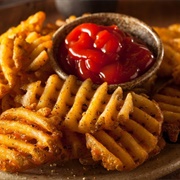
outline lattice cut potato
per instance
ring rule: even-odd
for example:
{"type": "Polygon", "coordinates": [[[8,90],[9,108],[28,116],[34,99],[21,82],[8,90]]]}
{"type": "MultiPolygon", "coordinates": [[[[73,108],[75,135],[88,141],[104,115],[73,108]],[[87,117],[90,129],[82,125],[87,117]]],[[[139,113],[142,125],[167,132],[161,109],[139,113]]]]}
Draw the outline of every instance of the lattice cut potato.
{"type": "Polygon", "coordinates": [[[52,35],[46,34],[48,35],[44,35],[44,36],[39,33],[35,32],[31,32],[27,35],[26,40],[30,45],[29,48],[29,61],[24,64],[24,69],[25,67],[27,72],[28,71],[32,72],[36,71],[46,64],[46,63],[49,59],[49,57],[47,51],[48,49],[52,47],[52,35]]]}
{"type": "Polygon", "coordinates": [[[170,84],[172,85],[168,85],[163,88],[153,96],[153,100],[154,98],[158,103],[162,111],[164,116],[163,131],[168,134],[168,139],[172,142],[177,142],[180,132],[180,88],[176,85],[170,84]]]}
{"type": "Polygon", "coordinates": [[[161,137],[161,133],[163,118],[162,112],[161,112],[159,107],[156,103],[141,95],[138,95],[132,92],[126,96],[124,102],[124,106],[121,108],[119,116],[124,120],[119,125],[119,126],[112,130],[100,130],[96,132],[92,133],[86,133],[86,140],[87,146],[91,151],[92,157],[94,161],[101,161],[104,167],[109,170],[119,170],[117,171],[131,170],[135,168],[143,163],[150,157],[160,152],[160,150],[164,147],[164,143],[161,137]],[[162,141],[161,146],[159,141],[162,141]],[[128,106],[132,106],[131,108],[128,106]]]}
{"type": "Polygon", "coordinates": [[[19,95],[15,98],[19,104],[27,108],[38,111],[42,108],[47,107],[51,109],[51,117],[56,117],[56,121],[63,126],[77,132],[84,133],[94,131],[101,129],[112,129],[118,126],[121,120],[118,116],[120,108],[123,103],[122,97],[123,97],[122,89],[119,86],[111,95],[108,91],[108,87],[107,83],[104,83],[97,88],[95,88],[91,80],[89,79],[81,83],[77,79],[75,76],[69,76],[65,82],[60,79],[57,75],[53,74],[48,79],[45,84],[39,81],[32,82],[23,86],[22,89],[25,94],[19,95]]]}
{"type": "MultiPolygon", "coordinates": [[[[11,28],[0,36],[0,94],[0,98],[2,98],[13,89],[17,82],[19,83],[25,74],[34,72],[33,76],[39,78],[40,76],[44,71],[43,67],[49,63],[49,57],[47,51],[52,45],[52,33],[42,34],[41,30],[45,19],[45,12],[38,12],[27,19],[23,21],[16,27],[11,28]]],[[[52,67],[51,70],[52,72],[52,67]]]]}
{"type": "Polygon", "coordinates": [[[64,160],[68,156],[61,142],[62,135],[60,131],[59,132],[53,123],[52,125],[51,119],[47,118],[36,112],[20,107],[21,108],[13,108],[8,110],[1,114],[0,119],[0,169],[4,171],[14,172],[21,171],[42,165],[45,163],[50,162],[56,159],[64,160]]]}
{"type": "Polygon", "coordinates": [[[13,39],[11,39],[7,37],[6,37],[2,39],[0,46],[0,90],[0,98],[1,98],[9,92],[14,87],[17,82],[18,78],[18,74],[20,70],[22,67],[22,61],[26,61],[27,59],[27,53],[26,49],[28,46],[28,44],[21,38],[17,37],[13,39]]]}
{"type": "Polygon", "coordinates": [[[30,32],[41,32],[44,22],[46,18],[46,14],[44,12],[40,11],[30,16],[26,19],[20,22],[20,24],[15,27],[12,27],[10,28],[4,33],[0,36],[0,43],[4,37],[7,37],[13,39],[13,38],[18,36],[22,37],[22,36],[26,37],[29,33],[30,32]]]}
{"type": "Polygon", "coordinates": [[[164,49],[164,58],[161,65],[159,70],[158,71],[158,75],[161,77],[171,77],[174,79],[175,83],[179,85],[180,84],[180,80],[179,76],[180,72],[180,33],[179,28],[180,30],[180,24],[173,24],[167,27],[154,27],[154,28],[159,35],[163,43],[164,49]]]}

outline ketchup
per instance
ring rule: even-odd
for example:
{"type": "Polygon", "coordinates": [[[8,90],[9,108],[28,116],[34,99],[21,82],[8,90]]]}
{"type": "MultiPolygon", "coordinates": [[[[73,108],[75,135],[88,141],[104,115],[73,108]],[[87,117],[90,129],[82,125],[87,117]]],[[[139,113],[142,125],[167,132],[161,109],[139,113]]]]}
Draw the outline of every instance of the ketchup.
{"type": "Polygon", "coordinates": [[[80,80],[84,80],[90,77],[94,83],[99,84],[104,82],[108,82],[108,84],[114,84],[123,83],[131,80],[136,78],[141,75],[145,72],[151,67],[155,60],[153,55],[151,51],[141,42],[135,38],[120,30],[116,25],[106,26],[90,23],[84,23],[74,28],[67,36],[64,41],[61,45],[59,51],[59,61],[62,68],[66,73],[76,75],[80,80]]]}

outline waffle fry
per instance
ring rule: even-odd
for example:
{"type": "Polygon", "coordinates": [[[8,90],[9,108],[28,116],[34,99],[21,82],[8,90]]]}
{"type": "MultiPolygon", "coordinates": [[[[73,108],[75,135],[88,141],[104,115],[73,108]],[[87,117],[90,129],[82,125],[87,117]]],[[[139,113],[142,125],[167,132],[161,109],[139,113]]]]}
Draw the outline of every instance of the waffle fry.
{"type": "Polygon", "coordinates": [[[117,126],[120,122],[116,121],[120,106],[122,93],[122,89],[118,88],[113,94],[108,94],[108,92],[107,83],[104,83],[97,88],[98,89],[93,89],[92,82],[88,79],[88,80],[84,81],[77,92],[76,97],[75,95],[74,103],[72,107],[68,113],[65,118],[64,125],[71,129],[72,130],[83,133],[96,131],[104,128],[111,129],[117,126]]]}
{"type": "Polygon", "coordinates": [[[170,85],[165,86],[162,90],[154,95],[153,98],[154,99],[158,102],[159,105],[162,110],[164,117],[163,131],[167,133],[168,133],[168,137],[171,142],[177,142],[180,131],[180,89],[176,86],[172,86],[172,83],[170,87],[170,85]]]}
{"type": "Polygon", "coordinates": [[[26,36],[31,32],[35,31],[36,32],[40,32],[41,30],[46,17],[45,13],[41,11],[38,12],[30,16],[25,20],[21,22],[18,26],[14,27],[12,27],[5,32],[5,33],[0,36],[0,43],[4,37],[7,37],[13,39],[15,37],[19,36],[23,37],[21,36],[26,36]]]}
{"type": "Polygon", "coordinates": [[[123,103],[123,92],[121,88],[119,86],[111,95],[111,96],[104,109],[100,116],[99,116],[95,125],[97,130],[104,129],[113,129],[118,126],[122,119],[118,118],[119,113],[121,106],[123,103]]]}
{"type": "Polygon", "coordinates": [[[88,80],[84,81],[78,91],[74,100],[74,103],[72,107],[67,114],[65,119],[64,124],[66,126],[70,129],[74,130],[78,132],[79,130],[78,126],[79,122],[79,121],[82,117],[83,112],[86,111],[89,104],[89,102],[94,93],[95,90],[92,89],[92,82],[89,78],[88,80]]]}
{"type": "Polygon", "coordinates": [[[35,107],[38,101],[37,97],[42,93],[41,81],[35,81],[37,82],[33,82],[27,85],[25,85],[21,88],[26,91],[26,94],[23,96],[22,101],[23,102],[20,102],[23,106],[29,109],[34,109],[34,105],[35,107]]]}
{"type": "Polygon", "coordinates": [[[9,92],[15,85],[17,81],[17,75],[22,65],[21,60],[24,59],[25,61],[24,54],[26,53],[24,49],[20,48],[22,44],[25,48],[26,50],[26,46],[25,43],[22,42],[22,39],[18,38],[13,39],[7,38],[3,38],[0,45],[0,72],[1,76],[0,85],[0,98],[1,98],[9,92]]]}
{"type": "Polygon", "coordinates": [[[121,104],[122,104],[122,90],[120,87],[115,91],[111,94],[108,93],[108,87],[106,82],[97,88],[97,89],[93,87],[92,80],[88,79],[82,83],[78,83],[76,76],[69,76],[64,83],[57,75],[53,74],[48,79],[44,87],[40,81],[36,81],[28,84],[21,88],[26,92],[22,96],[18,96],[18,103],[25,107],[29,109],[36,110],[47,107],[51,109],[51,116],[57,117],[59,124],[63,123],[63,127],[64,126],[74,131],[84,133],[101,129],[112,129],[118,126],[120,120],[122,119],[117,119],[121,104]]]}
{"type": "Polygon", "coordinates": [[[53,74],[55,75],[51,75],[48,79],[46,83],[46,86],[44,88],[42,95],[41,95],[36,107],[36,110],[38,110],[45,107],[49,107],[49,108],[53,109],[54,104],[56,101],[57,96],[58,98],[59,92],[61,89],[63,85],[63,82],[57,75],[53,74]]]}
{"type": "Polygon", "coordinates": [[[42,67],[48,62],[49,58],[46,50],[52,46],[52,35],[47,35],[41,36],[40,32],[44,18],[45,13],[39,12],[25,21],[24,21],[18,26],[11,29],[2,35],[0,37],[0,60],[1,58],[0,64],[1,70],[0,95],[0,99],[9,92],[21,78],[22,71],[32,71],[34,72],[38,70],[42,67]]]}
{"type": "Polygon", "coordinates": [[[107,96],[109,96],[107,92],[107,83],[102,83],[104,84],[100,85],[93,95],[91,102],[88,107],[86,111],[84,112],[82,117],[79,122],[78,126],[81,132],[88,132],[95,131],[95,125],[98,120],[99,116],[102,114],[103,110],[107,104],[109,97],[107,96]]]}
{"type": "MultiPolygon", "coordinates": [[[[29,49],[30,49],[29,59],[30,63],[26,69],[26,71],[36,71],[40,68],[47,62],[49,58],[47,53],[47,49],[50,48],[51,48],[52,44],[52,39],[51,41],[52,36],[48,35],[43,36],[34,32],[32,33],[31,33],[27,36],[26,41],[31,44],[30,45],[29,49]]],[[[27,64],[26,65],[27,67],[27,64]]]]}
{"type": "Polygon", "coordinates": [[[51,122],[49,119],[44,117],[37,113],[24,108],[16,108],[14,109],[10,109],[1,114],[0,121],[0,127],[1,131],[0,136],[0,151],[3,152],[4,157],[0,157],[1,160],[0,167],[3,170],[13,172],[20,171],[38,166],[51,161],[59,156],[62,158],[66,153],[62,145],[60,140],[62,135],[51,122]]]}
{"type": "Polygon", "coordinates": [[[17,103],[26,108],[37,111],[41,111],[41,109],[45,108],[49,108],[51,111],[51,117],[55,117],[57,122],[56,124],[61,124],[74,101],[74,97],[76,93],[79,86],[77,83],[77,78],[76,80],[75,76],[70,76],[65,82],[60,79],[57,74],[54,74],[50,76],[49,77],[45,83],[38,80],[24,85],[20,88],[24,91],[23,92],[20,96],[19,93],[15,98],[16,103],[17,103]]]}
{"type": "Polygon", "coordinates": [[[159,71],[158,76],[163,77],[170,77],[175,85],[167,83],[157,92],[155,94],[153,97],[158,103],[163,112],[164,117],[163,130],[164,132],[168,134],[168,139],[172,142],[177,142],[179,134],[179,117],[180,119],[179,112],[179,99],[180,95],[179,94],[179,90],[178,86],[180,83],[179,74],[180,76],[180,58],[179,60],[180,54],[180,24],[173,24],[165,28],[160,28],[156,27],[155,29],[159,34],[163,42],[165,51],[165,56],[163,61],[162,66],[159,71]]]}
{"type": "Polygon", "coordinates": [[[5,39],[3,39],[0,49],[1,51],[0,56],[1,54],[0,60],[1,70],[4,75],[4,81],[8,83],[5,84],[8,84],[10,88],[11,87],[13,86],[16,79],[16,75],[15,74],[17,71],[14,72],[15,68],[11,68],[14,66],[14,63],[12,59],[13,53],[13,46],[14,40],[7,38],[5,39]]]}
{"type": "Polygon", "coordinates": [[[86,137],[87,145],[88,148],[91,148],[91,153],[94,161],[100,161],[101,159],[102,163],[102,164],[106,169],[111,170],[121,170],[123,165],[119,158],[115,156],[110,152],[109,152],[107,148],[106,148],[97,140],[90,134],[88,133],[86,133],[86,137]]]}
{"type": "Polygon", "coordinates": [[[125,121],[116,128],[110,131],[104,130],[98,131],[92,134],[86,132],[86,140],[87,146],[91,151],[92,157],[94,161],[102,161],[103,166],[109,170],[117,170],[121,171],[126,170],[131,170],[135,168],[141,164],[150,157],[160,152],[164,145],[158,145],[161,134],[161,128],[163,120],[162,114],[158,106],[155,102],[151,101],[145,97],[136,94],[132,92],[127,95],[127,97],[124,102],[124,107],[121,108],[120,117],[125,121]],[[130,109],[129,105],[133,105],[130,109]],[[124,109],[127,108],[127,110],[124,109]]]}
{"type": "Polygon", "coordinates": [[[159,35],[162,40],[164,47],[164,58],[161,66],[158,72],[158,75],[161,77],[172,77],[174,80],[176,84],[180,84],[179,76],[180,72],[180,67],[179,69],[180,63],[180,34],[179,27],[180,29],[180,24],[175,24],[171,25],[166,28],[154,27],[156,31],[159,35]]]}

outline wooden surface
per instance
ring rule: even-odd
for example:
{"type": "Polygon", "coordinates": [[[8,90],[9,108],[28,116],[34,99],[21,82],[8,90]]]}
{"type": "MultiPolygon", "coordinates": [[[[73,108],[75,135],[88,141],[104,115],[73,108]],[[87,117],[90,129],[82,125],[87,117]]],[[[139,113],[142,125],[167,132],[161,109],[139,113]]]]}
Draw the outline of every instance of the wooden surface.
{"type": "MultiPolygon", "coordinates": [[[[118,0],[117,8],[114,10],[115,12],[127,14],[138,18],[142,20],[148,24],[154,26],[167,26],[173,23],[180,23],[180,1],[178,0],[118,0]]],[[[26,19],[30,14],[34,13],[39,10],[44,10],[47,12],[48,16],[53,16],[57,10],[55,7],[54,2],[53,0],[30,0],[36,3],[25,3],[25,5],[21,5],[22,7],[20,11],[19,10],[19,5],[12,8],[12,4],[10,7],[5,6],[5,8],[0,3],[0,33],[4,32],[11,24],[13,26],[18,24],[21,20],[26,19]],[[41,2],[44,1],[44,3],[41,2]]],[[[108,11],[108,7],[106,10],[108,11]]]]}
{"type": "Polygon", "coordinates": [[[150,25],[161,26],[166,26],[173,23],[180,23],[180,1],[178,0],[119,0],[118,6],[116,11],[122,13],[128,14],[138,18],[142,20],[150,25]]]}
{"type": "MultiPolygon", "coordinates": [[[[142,20],[148,24],[154,26],[167,26],[174,23],[180,23],[180,1],[178,0],[169,1],[165,0],[130,0],[119,0],[115,12],[126,14],[136,17],[142,20]]],[[[12,7],[13,6],[4,8],[0,6],[0,33],[2,33],[10,27],[8,26],[13,26],[18,25],[20,21],[25,19],[30,15],[40,10],[46,11],[48,19],[49,20],[53,22],[57,17],[57,10],[54,5],[53,0],[47,0],[49,1],[45,3],[40,2],[42,1],[36,1],[36,5],[33,4],[35,3],[27,3],[25,4],[12,7]],[[19,10],[20,8],[21,6],[21,10],[19,10]]],[[[160,179],[180,179],[180,169],[170,174],[160,179]]],[[[58,17],[61,17],[60,13],[58,17]]]]}

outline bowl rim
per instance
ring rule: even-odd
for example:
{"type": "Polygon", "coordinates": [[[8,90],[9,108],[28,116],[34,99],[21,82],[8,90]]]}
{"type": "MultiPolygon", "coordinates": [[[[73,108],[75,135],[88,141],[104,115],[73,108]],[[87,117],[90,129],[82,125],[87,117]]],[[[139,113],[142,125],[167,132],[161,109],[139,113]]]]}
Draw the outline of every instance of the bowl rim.
{"type": "MultiPolygon", "coordinates": [[[[150,26],[144,22],[132,16],[126,15],[127,14],[103,12],[101,13],[94,13],[83,16],[78,17],[74,20],[59,27],[53,35],[52,40],[53,44],[51,49],[47,50],[50,58],[51,64],[54,70],[58,75],[58,76],[64,80],[68,79],[67,78],[70,74],[65,73],[57,61],[56,56],[57,50],[59,46],[57,45],[61,43],[60,39],[64,39],[66,36],[72,29],[80,24],[87,22],[92,22],[93,24],[95,20],[99,20],[101,18],[108,18],[108,20],[114,17],[116,21],[121,20],[126,21],[128,27],[128,22],[130,21],[134,23],[140,27],[144,29],[151,35],[151,39],[153,39],[154,43],[155,48],[153,50],[152,46],[150,49],[157,52],[153,52],[156,56],[156,60],[152,66],[144,73],[138,77],[127,82],[116,84],[108,84],[108,88],[109,90],[113,90],[117,88],[119,85],[122,89],[126,90],[129,90],[139,86],[144,82],[154,75],[160,66],[162,62],[164,54],[164,50],[162,42],[159,36],[155,30],[150,26]],[[63,31],[63,35],[61,34],[63,31]],[[59,36],[62,35],[61,37],[59,36]]],[[[135,32],[128,31],[128,29],[124,30],[123,28],[123,30],[133,35],[133,36],[137,36],[135,32]]],[[[104,22],[98,22],[98,24],[102,24],[102,26],[104,22]]],[[[121,30],[122,28],[122,24],[121,22],[118,26],[118,28],[121,24],[121,30]]],[[[95,86],[99,86],[99,84],[94,84],[95,86]]],[[[146,43],[148,42],[145,42],[143,38],[142,40],[146,43]]]]}

